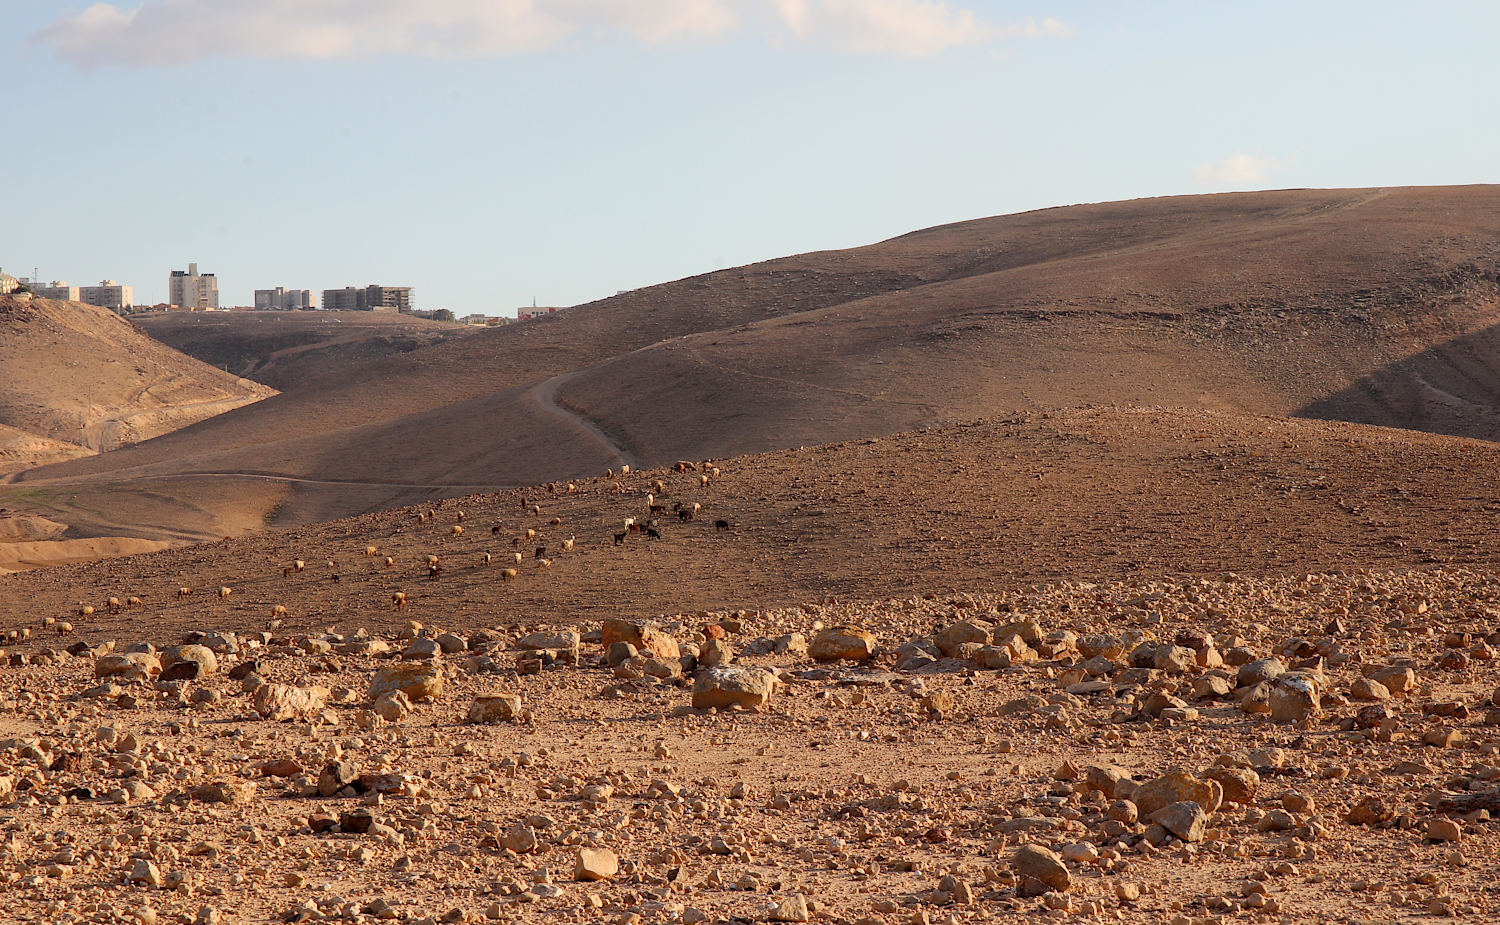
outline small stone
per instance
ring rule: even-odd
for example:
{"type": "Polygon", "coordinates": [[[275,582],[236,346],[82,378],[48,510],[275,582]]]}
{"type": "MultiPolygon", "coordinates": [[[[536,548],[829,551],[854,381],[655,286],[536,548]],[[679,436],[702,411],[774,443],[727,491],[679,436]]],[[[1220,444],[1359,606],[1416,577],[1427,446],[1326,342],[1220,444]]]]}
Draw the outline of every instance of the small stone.
{"type": "Polygon", "coordinates": [[[501,693],[501,694],[477,695],[468,713],[468,722],[479,724],[487,724],[516,721],[522,717],[522,698],[516,694],[501,693]]]}
{"type": "Polygon", "coordinates": [[[257,789],[255,782],[236,780],[206,783],[192,787],[190,794],[194,800],[208,803],[245,804],[253,801],[257,789]]]}
{"type": "Polygon", "coordinates": [[[1416,686],[1416,679],[1415,672],[1409,667],[1392,666],[1384,668],[1377,669],[1369,673],[1368,677],[1384,686],[1392,695],[1401,696],[1413,690],[1416,686]]]}
{"type": "Polygon", "coordinates": [[[734,660],[734,654],[732,646],[724,638],[714,638],[708,640],[701,648],[697,663],[704,668],[711,668],[731,664],[734,660]]]}
{"type": "Polygon", "coordinates": [[[414,710],[410,699],[404,691],[398,689],[386,691],[375,698],[371,708],[375,713],[385,720],[392,723],[399,722],[408,716],[414,710]]]}
{"type": "Polygon", "coordinates": [[[128,882],[148,885],[154,887],[160,887],[163,881],[159,868],[153,863],[146,859],[138,859],[135,863],[127,878],[128,882]]]}
{"type": "Polygon", "coordinates": [[[1397,813],[1395,808],[1390,805],[1383,799],[1377,796],[1369,796],[1357,803],[1345,816],[1345,822],[1354,825],[1379,825],[1387,823],[1395,819],[1397,813]]]}
{"type": "Polygon", "coordinates": [[[1444,725],[1427,728],[1423,734],[1422,739],[1425,744],[1444,748],[1453,746],[1462,741],[1462,735],[1458,729],[1444,725]]]}
{"type": "Polygon", "coordinates": [[[810,921],[811,917],[805,896],[798,892],[786,898],[773,909],[769,917],[773,921],[780,922],[803,923],[810,921]]]}
{"type": "Polygon", "coordinates": [[[1353,700],[1381,702],[1391,699],[1391,691],[1379,682],[1369,678],[1361,678],[1354,681],[1350,687],[1350,696],[1353,700]]]}
{"type": "Polygon", "coordinates": [[[266,683],[257,688],[252,696],[252,703],[258,714],[268,720],[279,722],[297,719],[305,719],[318,714],[324,709],[329,692],[325,687],[304,687],[275,683],[266,683]]]}
{"type": "Polygon", "coordinates": [[[1462,837],[1462,829],[1458,822],[1446,817],[1437,817],[1430,821],[1427,828],[1426,837],[1428,841],[1447,843],[1460,841],[1462,837]]]}
{"type": "Polygon", "coordinates": [[[619,873],[619,859],[615,852],[606,848],[580,848],[575,858],[575,879],[582,881],[592,881],[609,880],[619,873]]]}
{"type": "Polygon", "coordinates": [[[317,787],[319,795],[323,797],[330,797],[356,781],[359,776],[358,771],[352,763],[347,761],[330,761],[325,766],[319,776],[317,787]]]}
{"type": "Polygon", "coordinates": [[[538,844],[537,833],[533,828],[523,823],[518,823],[505,831],[500,838],[501,846],[511,851],[521,854],[526,854],[535,850],[538,844]]]}
{"type": "Polygon", "coordinates": [[[384,666],[376,671],[366,694],[372,701],[388,691],[400,690],[413,701],[434,699],[441,695],[444,685],[443,669],[436,664],[416,663],[404,663],[384,666]]]}

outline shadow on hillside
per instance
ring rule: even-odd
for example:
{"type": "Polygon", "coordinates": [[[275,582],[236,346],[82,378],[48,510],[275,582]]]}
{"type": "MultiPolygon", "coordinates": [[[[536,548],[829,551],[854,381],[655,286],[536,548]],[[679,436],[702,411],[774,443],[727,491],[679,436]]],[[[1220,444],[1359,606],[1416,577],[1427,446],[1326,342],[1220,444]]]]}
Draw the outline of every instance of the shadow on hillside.
{"type": "Polygon", "coordinates": [[[1500,442],[1500,324],[1420,352],[1365,376],[1349,388],[1296,410],[1295,417],[1362,423],[1500,442]]]}

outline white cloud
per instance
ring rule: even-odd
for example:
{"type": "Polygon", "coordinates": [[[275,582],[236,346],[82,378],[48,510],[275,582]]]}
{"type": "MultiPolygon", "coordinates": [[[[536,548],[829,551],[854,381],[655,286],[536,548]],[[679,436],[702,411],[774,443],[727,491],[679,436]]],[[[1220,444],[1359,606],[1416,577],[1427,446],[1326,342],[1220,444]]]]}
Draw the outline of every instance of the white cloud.
{"type": "Polygon", "coordinates": [[[439,58],[502,55],[544,50],[574,35],[623,34],[648,44],[717,40],[752,25],[769,36],[786,36],[854,53],[924,55],[962,45],[1008,38],[1042,38],[1069,34],[1066,26],[1054,19],[997,25],[943,0],[143,0],[134,6],[102,2],[53,22],[33,38],[82,68],[103,65],[156,66],[213,57],[337,59],[393,54],[439,58]]]}
{"type": "Polygon", "coordinates": [[[1193,171],[1193,180],[1199,184],[1218,186],[1240,186],[1259,183],[1266,180],[1270,172],[1278,163],[1273,159],[1257,155],[1237,154],[1226,159],[1201,165],[1193,171]]]}

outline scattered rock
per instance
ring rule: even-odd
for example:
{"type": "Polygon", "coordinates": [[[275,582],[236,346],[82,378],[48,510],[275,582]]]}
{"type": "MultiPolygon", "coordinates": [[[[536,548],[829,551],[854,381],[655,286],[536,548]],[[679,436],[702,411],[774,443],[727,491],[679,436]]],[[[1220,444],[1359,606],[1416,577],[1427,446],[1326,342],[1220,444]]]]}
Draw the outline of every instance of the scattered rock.
{"type": "Polygon", "coordinates": [[[746,708],[758,708],[764,706],[773,694],[778,683],[776,675],[767,670],[738,666],[721,667],[702,670],[696,678],[692,695],[692,707],[697,708],[724,708],[735,705],[746,708]]]}
{"type": "Polygon", "coordinates": [[[808,649],[810,657],[818,662],[830,662],[844,660],[864,661],[873,658],[878,650],[878,641],[871,633],[851,625],[824,628],[816,634],[808,649]]]}

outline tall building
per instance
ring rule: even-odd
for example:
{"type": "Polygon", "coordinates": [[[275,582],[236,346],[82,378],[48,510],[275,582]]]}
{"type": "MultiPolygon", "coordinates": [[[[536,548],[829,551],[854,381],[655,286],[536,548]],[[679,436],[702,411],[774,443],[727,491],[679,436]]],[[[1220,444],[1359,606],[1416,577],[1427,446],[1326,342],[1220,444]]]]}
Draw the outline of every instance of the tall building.
{"type": "Polygon", "coordinates": [[[291,310],[310,309],[314,307],[312,292],[308,290],[286,289],[282,288],[254,290],[254,309],[259,310],[291,310]]]}
{"type": "Polygon", "coordinates": [[[16,290],[20,284],[20,279],[9,275],[0,270],[0,295],[6,295],[16,290]]]}
{"type": "Polygon", "coordinates": [[[190,263],[187,271],[174,270],[170,273],[168,303],[184,307],[203,310],[213,310],[219,308],[219,297],[217,279],[213,273],[199,274],[196,263],[190,263]]]}
{"type": "Polygon", "coordinates": [[[97,286],[80,287],[78,300],[87,304],[108,308],[118,313],[122,313],[133,307],[133,288],[113,280],[104,280],[97,286]]]}
{"type": "Polygon", "coordinates": [[[64,301],[80,301],[80,287],[70,285],[65,281],[54,280],[49,285],[36,280],[23,279],[22,282],[37,298],[64,301]]]}
{"type": "Polygon", "coordinates": [[[352,286],[341,289],[323,290],[322,304],[323,310],[338,311],[371,311],[408,313],[412,310],[411,287],[399,287],[372,285],[361,288],[352,286]]]}

